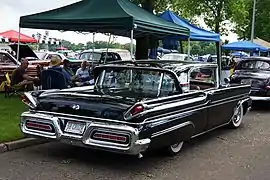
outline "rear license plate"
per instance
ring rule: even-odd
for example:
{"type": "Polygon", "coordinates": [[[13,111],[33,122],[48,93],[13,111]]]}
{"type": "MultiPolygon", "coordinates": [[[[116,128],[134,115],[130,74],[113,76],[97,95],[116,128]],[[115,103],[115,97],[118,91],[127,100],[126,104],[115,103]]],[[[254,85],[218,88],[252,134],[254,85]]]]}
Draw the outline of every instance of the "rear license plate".
{"type": "Polygon", "coordinates": [[[67,123],[64,131],[69,133],[82,134],[83,134],[84,131],[86,126],[84,123],[76,122],[68,121],[67,123]]]}
{"type": "Polygon", "coordinates": [[[252,80],[250,79],[243,79],[242,81],[241,79],[241,84],[252,84],[252,80]]]}

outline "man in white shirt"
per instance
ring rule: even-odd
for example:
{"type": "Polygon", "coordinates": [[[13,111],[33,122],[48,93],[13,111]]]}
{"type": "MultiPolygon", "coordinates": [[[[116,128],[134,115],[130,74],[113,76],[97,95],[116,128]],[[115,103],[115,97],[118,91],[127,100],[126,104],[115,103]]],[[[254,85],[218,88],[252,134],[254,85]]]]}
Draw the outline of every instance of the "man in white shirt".
{"type": "Polygon", "coordinates": [[[80,67],[76,72],[76,75],[81,81],[82,82],[86,85],[90,84],[94,84],[93,78],[91,81],[91,75],[90,77],[89,69],[87,67],[87,61],[82,61],[81,65],[81,69],[80,67]]]}

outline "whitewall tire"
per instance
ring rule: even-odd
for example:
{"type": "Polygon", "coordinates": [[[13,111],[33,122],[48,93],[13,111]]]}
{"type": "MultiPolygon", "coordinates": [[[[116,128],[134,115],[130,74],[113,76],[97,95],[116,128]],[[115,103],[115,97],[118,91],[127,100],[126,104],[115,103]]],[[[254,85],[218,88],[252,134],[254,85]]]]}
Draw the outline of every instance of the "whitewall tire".
{"type": "Polygon", "coordinates": [[[237,105],[237,106],[235,110],[232,118],[230,123],[230,127],[235,129],[239,127],[240,127],[241,123],[242,125],[244,113],[244,109],[242,104],[241,104],[237,105]]]}
{"type": "Polygon", "coordinates": [[[184,142],[180,142],[169,146],[167,149],[168,154],[172,156],[173,156],[179,153],[182,149],[184,142]]]}

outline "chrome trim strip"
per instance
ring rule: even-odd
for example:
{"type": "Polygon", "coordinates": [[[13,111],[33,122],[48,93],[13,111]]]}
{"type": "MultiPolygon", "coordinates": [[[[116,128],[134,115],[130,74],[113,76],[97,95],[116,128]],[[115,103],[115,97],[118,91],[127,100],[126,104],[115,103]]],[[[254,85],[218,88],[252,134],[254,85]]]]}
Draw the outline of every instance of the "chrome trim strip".
{"type": "Polygon", "coordinates": [[[207,94],[203,91],[201,90],[198,90],[198,91],[186,93],[174,95],[172,96],[164,97],[156,98],[158,99],[148,100],[144,101],[145,104],[152,103],[158,101],[166,100],[171,99],[178,97],[179,98],[184,97],[190,95],[201,94],[199,93],[203,94],[207,94]]]}
{"type": "Polygon", "coordinates": [[[189,122],[182,123],[178,125],[168,128],[158,132],[152,134],[151,138],[152,138],[165,134],[178,129],[186,126],[191,125],[194,127],[194,125],[191,121],[187,121],[189,122]]]}
{"type": "MultiPolygon", "coordinates": [[[[158,106],[155,105],[156,107],[149,109],[151,110],[147,110],[143,112],[141,113],[143,114],[150,113],[154,111],[158,111],[174,107],[186,105],[186,104],[199,102],[204,101],[207,99],[207,96],[203,96],[205,97],[199,97],[186,100],[182,101],[180,101],[172,103],[171,102],[167,104],[158,106]]],[[[154,106],[153,104],[152,106],[154,106]]]]}
{"type": "Polygon", "coordinates": [[[238,101],[242,99],[243,98],[238,97],[238,99],[235,99],[235,97],[230,97],[231,100],[223,102],[225,101],[223,100],[224,101],[220,101],[220,103],[215,103],[214,101],[214,104],[206,106],[205,105],[209,103],[207,102],[203,104],[200,104],[200,105],[187,108],[175,111],[176,112],[165,113],[167,114],[158,115],[153,117],[147,118],[145,119],[144,123],[150,123],[158,121],[161,119],[162,119],[167,116],[170,116],[172,114],[176,114],[173,116],[180,116],[179,112],[180,113],[183,114],[192,112],[200,110],[209,108],[214,106],[218,106],[220,105],[229,103],[234,101],[238,101]],[[163,117],[160,117],[161,116],[163,117]],[[155,120],[152,120],[153,119],[155,120]]]}
{"type": "Polygon", "coordinates": [[[213,128],[205,131],[203,132],[192,136],[191,138],[194,138],[202,135],[214,130],[220,128],[229,124],[230,122],[230,121],[227,123],[225,123],[219,126],[213,128]]]}
{"type": "Polygon", "coordinates": [[[250,96],[250,98],[254,101],[270,101],[270,97],[262,97],[254,96],[250,96]]]}

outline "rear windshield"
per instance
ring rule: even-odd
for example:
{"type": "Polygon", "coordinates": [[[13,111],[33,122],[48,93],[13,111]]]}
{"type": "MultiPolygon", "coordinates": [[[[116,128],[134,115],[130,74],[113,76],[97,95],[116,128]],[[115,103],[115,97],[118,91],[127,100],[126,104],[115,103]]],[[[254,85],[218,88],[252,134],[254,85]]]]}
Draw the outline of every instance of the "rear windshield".
{"type": "Polygon", "coordinates": [[[252,70],[263,70],[270,71],[270,63],[266,61],[250,60],[246,60],[239,62],[239,63],[236,68],[238,70],[243,70],[247,69],[252,70]]]}
{"type": "Polygon", "coordinates": [[[162,96],[166,96],[180,92],[179,87],[176,86],[177,80],[171,73],[162,72],[155,70],[144,69],[132,68],[107,68],[100,72],[96,86],[97,90],[105,94],[135,98],[142,97],[149,98],[162,96]]]}

